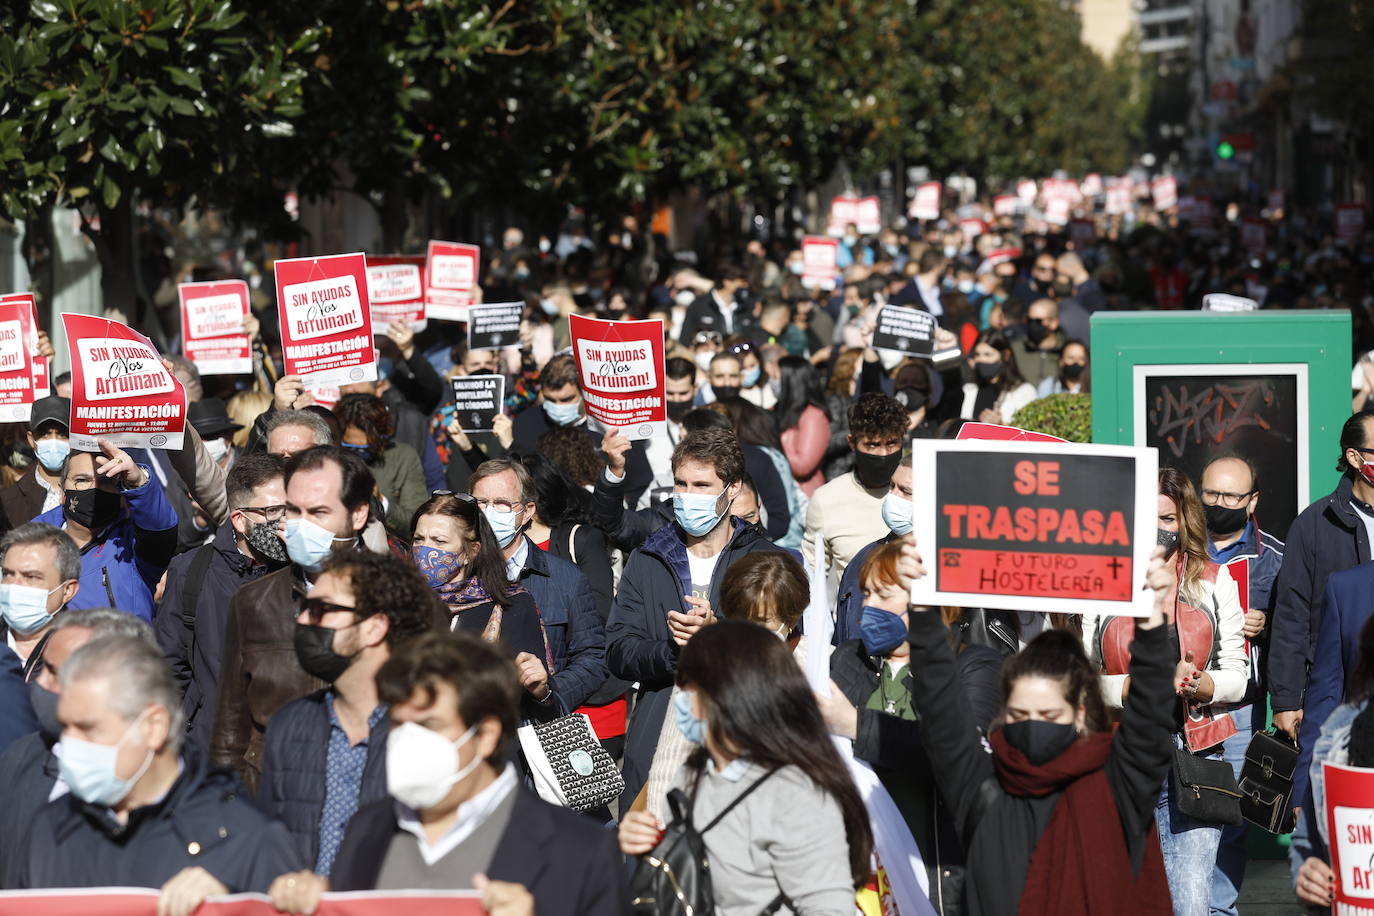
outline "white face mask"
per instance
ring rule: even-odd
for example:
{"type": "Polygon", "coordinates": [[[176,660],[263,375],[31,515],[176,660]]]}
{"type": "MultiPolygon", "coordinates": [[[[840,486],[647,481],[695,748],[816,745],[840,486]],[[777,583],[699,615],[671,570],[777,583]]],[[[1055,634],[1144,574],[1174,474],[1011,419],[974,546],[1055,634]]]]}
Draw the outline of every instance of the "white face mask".
{"type": "Polygon", "coordinates": [[[678,291],[675,295],[674,300],[677,305],[683,307],[689,306],[695,300],[696,296],[691,290],[684,289],[678,291]]]}
{"type": "Polygon", "coordinates": [[[411,721],[392,728],[387,742],[387,788],[390,795],[407,807],[419,811],[434,807],[446,796],[452,787],[465,778],[481,763],[483,758],[477,754],[465,765],[459,766],[458,749],[476,734],[477,726],[473,725],[456,742],[411,721]]]}
{"type": "Polygon", "coordinates": [[[225,439],[221,438],[204,440],[206,451],[215,462],[220,462],[228,452],[228,444],[225,439]]]}
{"type": "Polygon", "coordinates": [[[709,371],[711,363],[715,355],[713,351],[699,351],[694,355],[694,360],[699,369],[705,372],[709,371]]]}

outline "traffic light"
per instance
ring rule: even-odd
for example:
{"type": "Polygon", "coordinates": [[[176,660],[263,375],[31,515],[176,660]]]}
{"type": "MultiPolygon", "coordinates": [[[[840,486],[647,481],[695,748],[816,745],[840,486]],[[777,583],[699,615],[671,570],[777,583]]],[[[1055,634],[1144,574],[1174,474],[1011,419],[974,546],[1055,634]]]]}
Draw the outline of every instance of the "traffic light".
{"type": "Polygon", "coordinates": [[[1228,140],[1222,140],[1217,145],[1215,149],[1216,156],[1222,160],[1231,160],[1235,155],[1235,148],[1228,140]]]}

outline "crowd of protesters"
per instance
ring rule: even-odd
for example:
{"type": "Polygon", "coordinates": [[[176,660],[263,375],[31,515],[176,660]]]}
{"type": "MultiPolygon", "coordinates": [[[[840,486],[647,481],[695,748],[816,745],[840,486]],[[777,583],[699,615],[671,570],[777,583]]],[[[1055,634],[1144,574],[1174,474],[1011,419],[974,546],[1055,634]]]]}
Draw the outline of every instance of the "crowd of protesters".
{"type": "MultiPolygon", "coordinates": [[[[974,202],[931,220],[864,236],[845,226],[833,290],[807,285],[797,239],[749,239],[712,261],[673,255],[631,217],[596,234],[578,217],[546,236],[510,228],[485,256],[479,293],[488,301],[525,301],[519,348],[470,351],[460,323],[396,324],[377,338],[380,377],[325,394],[282,372],[268,283],[257,285],[253,376],[205,376],[173,357],[191,403],[185,446],[175,451],[69,448],[70,377],[59,376],[26,425],[8,426],[0,505],[0,694],[0,889],[141,886],[160,890],[160,912],[183,916],[216,894],[261,891],[284,913],[312,913],[325,891],[380,889],[476,890],[491,914],[674,912],[631,897],[631,875],[686,813],[700,829],[714,910],[722,914],[893,912],[892,882],[874,864],[875,828],[844,757],[867,762],[895,803],[923,863],[921,913],[1235,913],[1246,866],[1246,829],[1185,812],[1176,781],[1180,755],[1241,766],[1249,738],[1269,724],[1301,741],[1293,881],[1304,905],[1328,906],[1333,892],[1321,780],[1306,769],[1327,760],[1374,766],[1374,631],[1364,624],[1374,613],[1374,246],[1367,237],[1336,241],[1329,215],[1264,211],[1265,245],[1241,244],[1241,218],[1261,211],[1233,204],[1204,227],[1146,207],[1060,226],[974,202]],[[1339,453],[1340,486],[1297,516],[1285,544],[1259,528],[1257,455],[1217,454],[1195,480],[1167,466],[1159,474],[1153,615],[1143,619],[913,606],[911,585],[926,572],[911,520],[926,483],[912,477],[912,438],[952,438],[966,420],[1007,425],[1038,399],[1092,391],[1091,315],[1104,311],[1195,309],[1211,292],[1235,293],[1267,309],[1341,309],[1352,315],[1352,415],[1337,441],[1312,444],[1339,453]],[[667,424],[635,442],[588,418],[568,334],[570,315],[663,321],[667,424]],[[624,788],[575,812],[540,799],[523,726],[554,726],[581,713],[624,788]],[[827,694],[807,686],[802,622],[813,564],[822,570],[835,626],[827,694]],[[921,309],[936,317],[938,362],[873,347],[876,310],[886,304],[921,309]],[[461,427],[448,378],[505,374],[505,410],[488,431],[461,427]]],[[[160,292],[151,300],[174,353],[176,319],[160,292]]]]}

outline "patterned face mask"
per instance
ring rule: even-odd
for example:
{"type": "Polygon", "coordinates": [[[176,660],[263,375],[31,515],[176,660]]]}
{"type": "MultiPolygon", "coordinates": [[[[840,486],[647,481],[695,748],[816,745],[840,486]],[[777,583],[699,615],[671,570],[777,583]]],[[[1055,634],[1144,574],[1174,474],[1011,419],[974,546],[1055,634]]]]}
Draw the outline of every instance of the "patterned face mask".
{"type": "Polygon", "coordinates": [[[412,547],[412,556],[419,571],[432,588],[439,588],[451,581],[462,571],[466,563],[462,554],[428,546],[416,545],[412,547]]]}

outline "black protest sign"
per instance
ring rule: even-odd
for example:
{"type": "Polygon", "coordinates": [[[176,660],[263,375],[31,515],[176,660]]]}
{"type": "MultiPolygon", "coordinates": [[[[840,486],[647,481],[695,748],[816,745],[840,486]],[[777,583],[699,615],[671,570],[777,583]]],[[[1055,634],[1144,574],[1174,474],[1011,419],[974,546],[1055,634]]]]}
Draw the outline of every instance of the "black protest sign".
{"type": "Polygon", "coordinates": [[[884,306],[879,310],[872,342],[873,348],[891,350],[922,357],[930,357],[934,348],[934,337],[936,329],[936,319],[923,310],[894,306],[884,306]]]}
{"type": "Polygon", "coordinates": [[[455,416],[464,432],[489,431],[493,429],[495,416],[501,413],[504,399],[505,377],[500,375],[455,376],[451,381],[455,400],[455,416]]]}
{"type": "Polygon", "coordinates": [[[519,333],[524,304],[517,302],[473,305],[467,311],[469,350],[494,350],[519,345],[519,333]]]}

